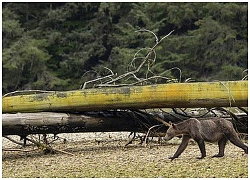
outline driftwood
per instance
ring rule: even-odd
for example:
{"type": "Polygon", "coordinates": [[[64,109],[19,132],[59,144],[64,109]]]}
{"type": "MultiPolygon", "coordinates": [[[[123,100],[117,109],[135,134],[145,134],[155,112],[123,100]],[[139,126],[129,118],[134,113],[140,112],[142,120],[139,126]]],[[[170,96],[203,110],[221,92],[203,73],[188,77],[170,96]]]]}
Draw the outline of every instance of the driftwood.
{"type": "Polygon", "coordinates": [[[96,111],[118,109],[141,109],[164,108],[177,108],[210,107],[208,108],[217,107],[246,107],[248,102],[248,81],[229,81],[227,82],[210,82],[188,83],[179,83],[161,84],[142,86],[116,87],[87,89],[74,91],[67,91],[61,92],[57,91],[53,92],[43,92],[41,93],[37,92],[29,94],[12,93],[5,95],[2,100],[2,113],[33,112],[42,112],[40,111],[49,112],[77,112],[96,111]]]}
{"type": "MultiPolygon", "coordinates": [[[[51,112],[31,113],[4,114],[2,116],[2,135],[16,135],[25,136],[31,134],[54,134],[65,133],[88,132],[110,132],[121,131],[142,132],[147,131],[147,128],[158,122],[153,119],[149,117],[145,119],[144,115],[139,115],[134,113],[122,111],[123,112],[113,112],[91,113],[87,115],[79,114],[55,113],[51,112]]],[[[165,127],[164,131],[167,129],[165,127]]]]}
{"type": "MultiPolygon", "coordinates": [[[[2,115],[2,136],[11,135],[18,135],[22,137],[31,134],[54,134],[65,133],[88,132],[115,132],[119,131],[138,132],[142,132],[147,133],[150,128],[164,123],[166,126],[159,126],[158,128],[154,128],[154,132],[158,134],[159,136],[163,136],[167,129],[167,123],[165,123],[162,121],[168,122],[170,121],[175,122],[179,122],[190,117],[189,115],[174,113],[147,113],[143,111],[137,111],[112,111],[90,112],[86,112],[83,114],[77,114],[59,113],[51,112],[29,113],[5,114],[2,115]]],[[[236,116],[232,119],[228,113],[222,116],[223,117],[232,120],[235,126],[238,131],[243,133],[247,133],[247,114],[244,114],[236,116]]],[[[203,116],[197,117],[199,119],[210,117],[214,117],[216,115],[208,113],[203,116]]]]}

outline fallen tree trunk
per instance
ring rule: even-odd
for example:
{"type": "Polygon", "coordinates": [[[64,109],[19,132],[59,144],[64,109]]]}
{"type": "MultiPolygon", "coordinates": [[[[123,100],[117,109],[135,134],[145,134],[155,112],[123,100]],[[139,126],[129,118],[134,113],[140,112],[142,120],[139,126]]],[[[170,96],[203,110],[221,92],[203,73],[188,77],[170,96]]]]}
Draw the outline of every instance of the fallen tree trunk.
{"type": "Polygon", "coordinates": [[[159,84],[146,86],[119,87],[109,88],[98,88],[73,91],[57,92],[59,91],[34,94],[27,94],[18,95],[12,94],[4,96],[2,100],[2,113],[33,112],[49,111],[52,112],[72,112],[95,111],[115,109],[135,109],[158,108],[174,108],[179,107],[183,108],[186,107],[190,108],[195,107],[230,107],[237,106],[246,107],[248,102],[248,81],[229,81],[227,82],[210,82],[188,83],[159,84]]]}
{"type": "Polygon", "coordinates": [[[153,124],[157,124],[157,121],[149,117],[146,119],[143,117],[130,112],[113,112],[103,114],[99,113],[95,113],[87,115],[77,114],[60,113],[44,112],[39,113],[28,113],[6,114],[2,114],[2,135],[16,135],[25,136],[31,134],[54,134],[65,133],[88,132],[113,132],[120,131],[139,132],[143,132],[147,131],[149,127],[153,124]],[[143,122],[148,124],[143,126],[143,122]]]}
{"type": "MultiPolygon", "coordinates": [[[[14,135],[25,136],[31,134],[53,134],[66,133],[89,132],[115,132],[119,131],[138,132],[142,132],[146,133],[152,126],[163,124],[155,119],[160,118],[167,122],[171,121],[175,123],[182,121],[190,117],[188,117],[177,114],[171,113],[156,113],[150,114],[140,111],[105,111],[103,112],[90,112],[83,114],[54,113],[52,112],[28,113],[6,114],[2,115],[2,136],[10,135],[14,135]]],[[[232,121],[238,131],[242,133],[247,133],[247,116],[248,115],[245,114],[237,116],[237,120],[233,120],[229,115],[222,116],[227,119],[232,121]]],[[[162,126],[155,128],[153,133],[161,136],[165,135],[167,128],[166,126],[162,126]]],[[[205,118],[213,118],[215,114],[206,114],[205,118]]]]}

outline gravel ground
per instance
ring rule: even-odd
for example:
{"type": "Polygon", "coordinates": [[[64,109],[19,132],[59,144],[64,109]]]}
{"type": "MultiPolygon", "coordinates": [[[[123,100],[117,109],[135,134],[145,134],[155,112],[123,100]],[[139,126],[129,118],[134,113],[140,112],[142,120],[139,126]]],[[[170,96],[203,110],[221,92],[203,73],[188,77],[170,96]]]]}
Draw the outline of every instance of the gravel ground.
{"type": "MultiPolygon", "coordinates": [[[[12,151],[2,151],[2,178],[9,178],[18,177],[25,178],[29,177],[36,178],[51,178],[58,177],[62,178],[89,177],[101,177],[105,178],[112,177],[142,177],[146,178],[167,177],[187,177],[191,178],[196,177],[230,177],[232,178],[241,177],[248,178],[248,155],[242,153],[244,151],[230,143],[227,144],[224,157],[220,158],[212,158],[210,157],[218,152],[218,148],[216,144],[206,143],[207,157],[201,160],[195,159],[201,155],[198,147],[195,143],[191,142],[187,148],[179,158],[171,161],[167,158],[174,154],[180,142],[178,138],[159,144],[156,139],[150,141],[147,146],[139,145],[138,139],[124,149],[129,133],[127,132],[114,132],[112,133],[89,133],[59,134],[60,138],[53,143],[52,147],[56,149],[63,150],[72,153],[74,156],[62,153],[50,154],[44,155],[41,151],[37,150],[28,152],[12,151]]],[[[2,148],[21,149],[20,145],[15,144],[2,137],[2,148]]],[[[29,146],[24,150],[30,150],[33,148],[29,146]]],[[[12,136],[14,138],[19,141],[18,137],[12,136]]]]}

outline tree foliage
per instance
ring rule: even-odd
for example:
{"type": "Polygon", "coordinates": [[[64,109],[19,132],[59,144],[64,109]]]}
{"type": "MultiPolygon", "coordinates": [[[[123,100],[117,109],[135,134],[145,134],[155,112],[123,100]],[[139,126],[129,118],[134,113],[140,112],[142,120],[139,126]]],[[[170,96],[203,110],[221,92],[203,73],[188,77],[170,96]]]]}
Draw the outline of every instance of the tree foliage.
{"type": "MultiPolygon", "coordinates": [[[[2,20],[3,48],[2,52],[3,66],[3,93],[11,91],[27,89],[62,90],[78,89],[86,78],[84,74],[88,71],[94,70],[99,73],[104,72],[106,67],[118,74],[128,72],[128,66],[136,52],[141,49],[152,47],[155,42],[154,35],[144,32],[134,32],[140,29],[147,29],[155,33],[158,37],[162,37],[174,30],[173,34],[167,38],[156,48],[157,58],[152,70],[157,74],[174,67],[181,68],[182,82],[187,78],[191,78],[197,81],[228,80],[237,80],[242,78],[242,72],[247,69],[248,13],[248,3],[202,3],[198,2],[192,3],[171,3],[167,2],[153,3],[138,2],[134,3],[113,2],[79,3],[47,3],[3,3],[2,20]]],[[[180,72],[174,69],[168,75],[178,79],[180,72]]],[[[93,73],[89,78],[94,78],[98,75],[93,73]]],[[[142,52],[142,56],[147,54],[142,52]]]]}

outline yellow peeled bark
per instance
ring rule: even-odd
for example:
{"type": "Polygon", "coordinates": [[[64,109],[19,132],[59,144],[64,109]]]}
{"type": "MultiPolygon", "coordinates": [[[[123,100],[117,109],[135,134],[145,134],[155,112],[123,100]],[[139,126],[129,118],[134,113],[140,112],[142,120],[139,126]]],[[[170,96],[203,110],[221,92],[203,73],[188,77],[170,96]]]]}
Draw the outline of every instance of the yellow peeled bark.
{"type": "Polygon", "coordinates": [[[169,108],[184,107],[188,108],[197,107],[219,107],[240,106],[244,107],[247,106],[248,98],[248,81],[226,81],[222,82],[208,82],[186,83],[159,84],[155,85],[118,87],[100,88],[80,90],[59,92],[60,91],[53,92],[25,95],[7,96],[2,98],[2,113],[30,112],[53,111],[71,111],[69,112],[78,111],[93,111],[113,109],[135,109],[158,108],[169,108]]]}

